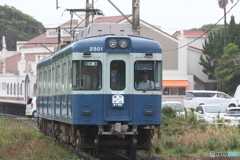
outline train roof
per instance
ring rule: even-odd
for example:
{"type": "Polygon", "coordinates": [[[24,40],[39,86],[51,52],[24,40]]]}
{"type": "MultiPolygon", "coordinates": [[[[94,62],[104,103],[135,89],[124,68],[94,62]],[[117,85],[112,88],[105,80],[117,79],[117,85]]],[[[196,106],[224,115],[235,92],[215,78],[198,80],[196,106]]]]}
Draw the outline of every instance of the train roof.
{"type": "Polygon", "coordinates": [[[87,52],[102,53],[117,52],[124,53],[122,52],[129,53],[147,53],[145,52],[157,53],[161,54],[162,52],[162,48],[160,44],[156,41],[148,38],[137,36],[132,35],[124,36],[116,36],[112,34],[108,35],[101,35],[89,37],[84,38],[84,39],[76,41],[70,44],[54,54],[44,59],[38,63],[37,68],[41,67],[42,65],[46,66],[46,63],[51,63],[52,61],[56,61],[60,59],[65,56],[72,54],[74,52],[78,52],[76,53],[83,52],[87,52]],[[123,49],[118,46],[115,48],[110,48],[108,42],[113,39],[114,39],[118,41],[125,39],[128,43],[127,47],[123,49]],[[101,50],[90,51],[91,46],[92,47],[101,47],[101,50]]]}

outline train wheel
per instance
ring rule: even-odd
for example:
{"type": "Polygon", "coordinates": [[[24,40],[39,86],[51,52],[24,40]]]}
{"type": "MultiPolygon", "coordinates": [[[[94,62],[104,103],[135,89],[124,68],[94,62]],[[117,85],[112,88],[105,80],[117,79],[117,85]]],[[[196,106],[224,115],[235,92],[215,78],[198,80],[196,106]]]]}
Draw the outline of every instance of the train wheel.
{"type": "Polygon", "coordinates": [[[99,151],[99,139],[98,134],[96,134],[94,140],[95,147],[94,152],[94,156],[97,157],[98,157],[99,151]]]}
{"type": "Polygon", "coordinates": [[[127,146],[126,149],[126,155],[129,156],[131,155],[131,150],[129,146],[127,146]]]}
{"type": "Polygon", "coordinates": [[[82,136],[81,138],[80,131],[81,130],[77,130],[77,135],[76,146],[79,151],[83,151],[83,144],[84,140],[82,136]]]}
{"type": "Polygon", "coordinates": [[[131,157],[134,158],[136,157],[136,153],[137,143],[137,136],[133,136],[131,137],[132,139],[131,152],[131,157]]]}

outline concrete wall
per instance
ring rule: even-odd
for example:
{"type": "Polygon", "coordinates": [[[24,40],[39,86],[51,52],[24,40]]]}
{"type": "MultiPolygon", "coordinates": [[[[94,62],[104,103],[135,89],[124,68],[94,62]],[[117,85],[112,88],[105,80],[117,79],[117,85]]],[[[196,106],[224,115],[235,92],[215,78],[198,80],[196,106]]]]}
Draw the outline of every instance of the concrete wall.
{"type": "Polygon", "coordinates": [[[150,38],[155,40],[159,42],[163,48],[163,55],[162,53],[163,59],[163,70],[178,70],[179,65],[178,56],[178,50],[173,50],[171,49],[178,48],[178,40],[165,33],[162,32],[155,28],[150,26],[143,23],[141,23],[141,36],[150,38]],[[166,53],[166,50],[170,50],[172,51],[167,51],[166,53]]]}

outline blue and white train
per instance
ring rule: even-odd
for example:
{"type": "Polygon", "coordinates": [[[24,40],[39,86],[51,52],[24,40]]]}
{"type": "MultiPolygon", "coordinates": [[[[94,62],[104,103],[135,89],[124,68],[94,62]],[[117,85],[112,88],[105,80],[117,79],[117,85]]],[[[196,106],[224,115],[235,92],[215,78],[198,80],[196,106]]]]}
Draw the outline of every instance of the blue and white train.
{"type": "Polygon", "coordinates": [[[156,129],[160,135],[160,125],[162,122],[161,112],[162,84],[162,49],[159,43],[150,39],[132,35],[130,24],[93,24],[78,33],[78,40],[70,44],[54,54],[39,62],[37,66],[37,107],[39,119],[38,119],[41,132],[59,140],[73,145],[80,150],[91,152],[96,157],[101,149],[125,149],[128,155],[135,157],[137,150],[146,150],[150,148],[155,131],[156,129]],[[149,81],[153,82],[151,88],[139,89],[138,83],[141,81],[141,72],[147,72],[149,81]]]}

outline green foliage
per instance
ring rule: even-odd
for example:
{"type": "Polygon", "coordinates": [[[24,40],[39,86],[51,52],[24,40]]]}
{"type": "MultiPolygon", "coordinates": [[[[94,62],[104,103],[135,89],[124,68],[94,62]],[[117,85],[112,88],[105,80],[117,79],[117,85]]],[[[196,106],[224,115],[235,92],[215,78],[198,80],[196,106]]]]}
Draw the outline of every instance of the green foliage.
{"type": "Polygon", "coordinates": [[[219,82],[220,90],[232,95],[239,82],[240,75],[237,73],[239,73],[239,69],[234,66],[233,60],[238,54],[237,47],[239,50],[240,42],[240,24],[236,24],[234,18],[234,16],[232,16],[229,24],[227,27],[227,35],[225,35],[224,36],[225,32],[221,27],[218,31],[209,33],[208,37],[205,41],[203,45],[203,52],[206,56],[206,58],[202,57],[201,55],[199,64],[203,66],[203,72],[208,75],[215,77],[219,82]],[[227,44],[231,43],[236,45],[234,49],[233,47],[232,49],[233,45],[228,45],[224,50],[224,37],[226,36],[227,40],[227,44]]]}
{"type": "Polygon", "coordinates": [[[173,108],[169,106],[170,107],[167,106],[165,107],[163,107],[162,112],[162,113],[168,117],[176,117],[176,112],[173,108]]]}
{"type": "MultiPolygon", "coordinates": [[[[5,36],[6,41],[7,49],[11,51],[16,50],[16,41],[27,41],[35,37],[44,32],[44,27],[42,23],[36,20],[30,16],[21,12],[13,7],[10,7],[6,5],[4,6],[0,6],[0,34],[1,36],[5,36]]],[[[2,50],[2,37],[0,37],[0,50],[2,50]]]]}
{"type": "Polygon", "coordinates": [[[37,130],[33,129],[28,126],[18,122],[17,121],[16,119],[1,117],[0,118],[0,131],[1,129],[0,138],[0,159],[9,160],[27,159],[30,160],[40,160],[45,159],[50,160],[63,159],[80,160],[77,155],[72,152],[73,151],[68,150],[57,143],[51,140],[47,137],[42,134],[37,130]]]}
{"type": "Polygon", "coordinates": [[[164,114],[163,113],[162,135],[161,139],[154,138],[153,145],[151,149],[151,153],[157,154],[161,157],[172,157],[176,159],[181,159],[187,155],[185,154],[194,155],[194,159],[198,159],[197,156],[200,155],[209,155],[209,151],[220,151],[218,152],[238,151],[240,147],[240,139],[239,130],[237,127],[233,127],[208,124],[202,121],[197,121],[196,117],[191,111],[185,119],[178,117],[169,117],[164,114]]]}
{"type": "Polygon", "coordinates": [[[224,50],[224,53],[219,60],[215,71],[215,75],[217,78],[221,87],[221,90],[230,94],[233,94],[235,91],[236,86],[239,84],[240,74],[240,73],[236,71],[236,67],[233,62],[233,59],[236,57],[240,56],[240,51],[238,46],[232,43],[231,43],[227,45],[224,50]]]}
{"type": "Polygon", "coordinates": [[[209,34],[213,32],[215,32],[224,27],[222,26],[224,25],[218,24],[213,27],[214,24],[208,24],[206,25],[201,26],[203,27],[197,28],[193,28],[189,30],[193,30],[196,31],[197,30],[207,32],[209,34]],[[211,27],[211,31],[210,29],[211,27]]]}

